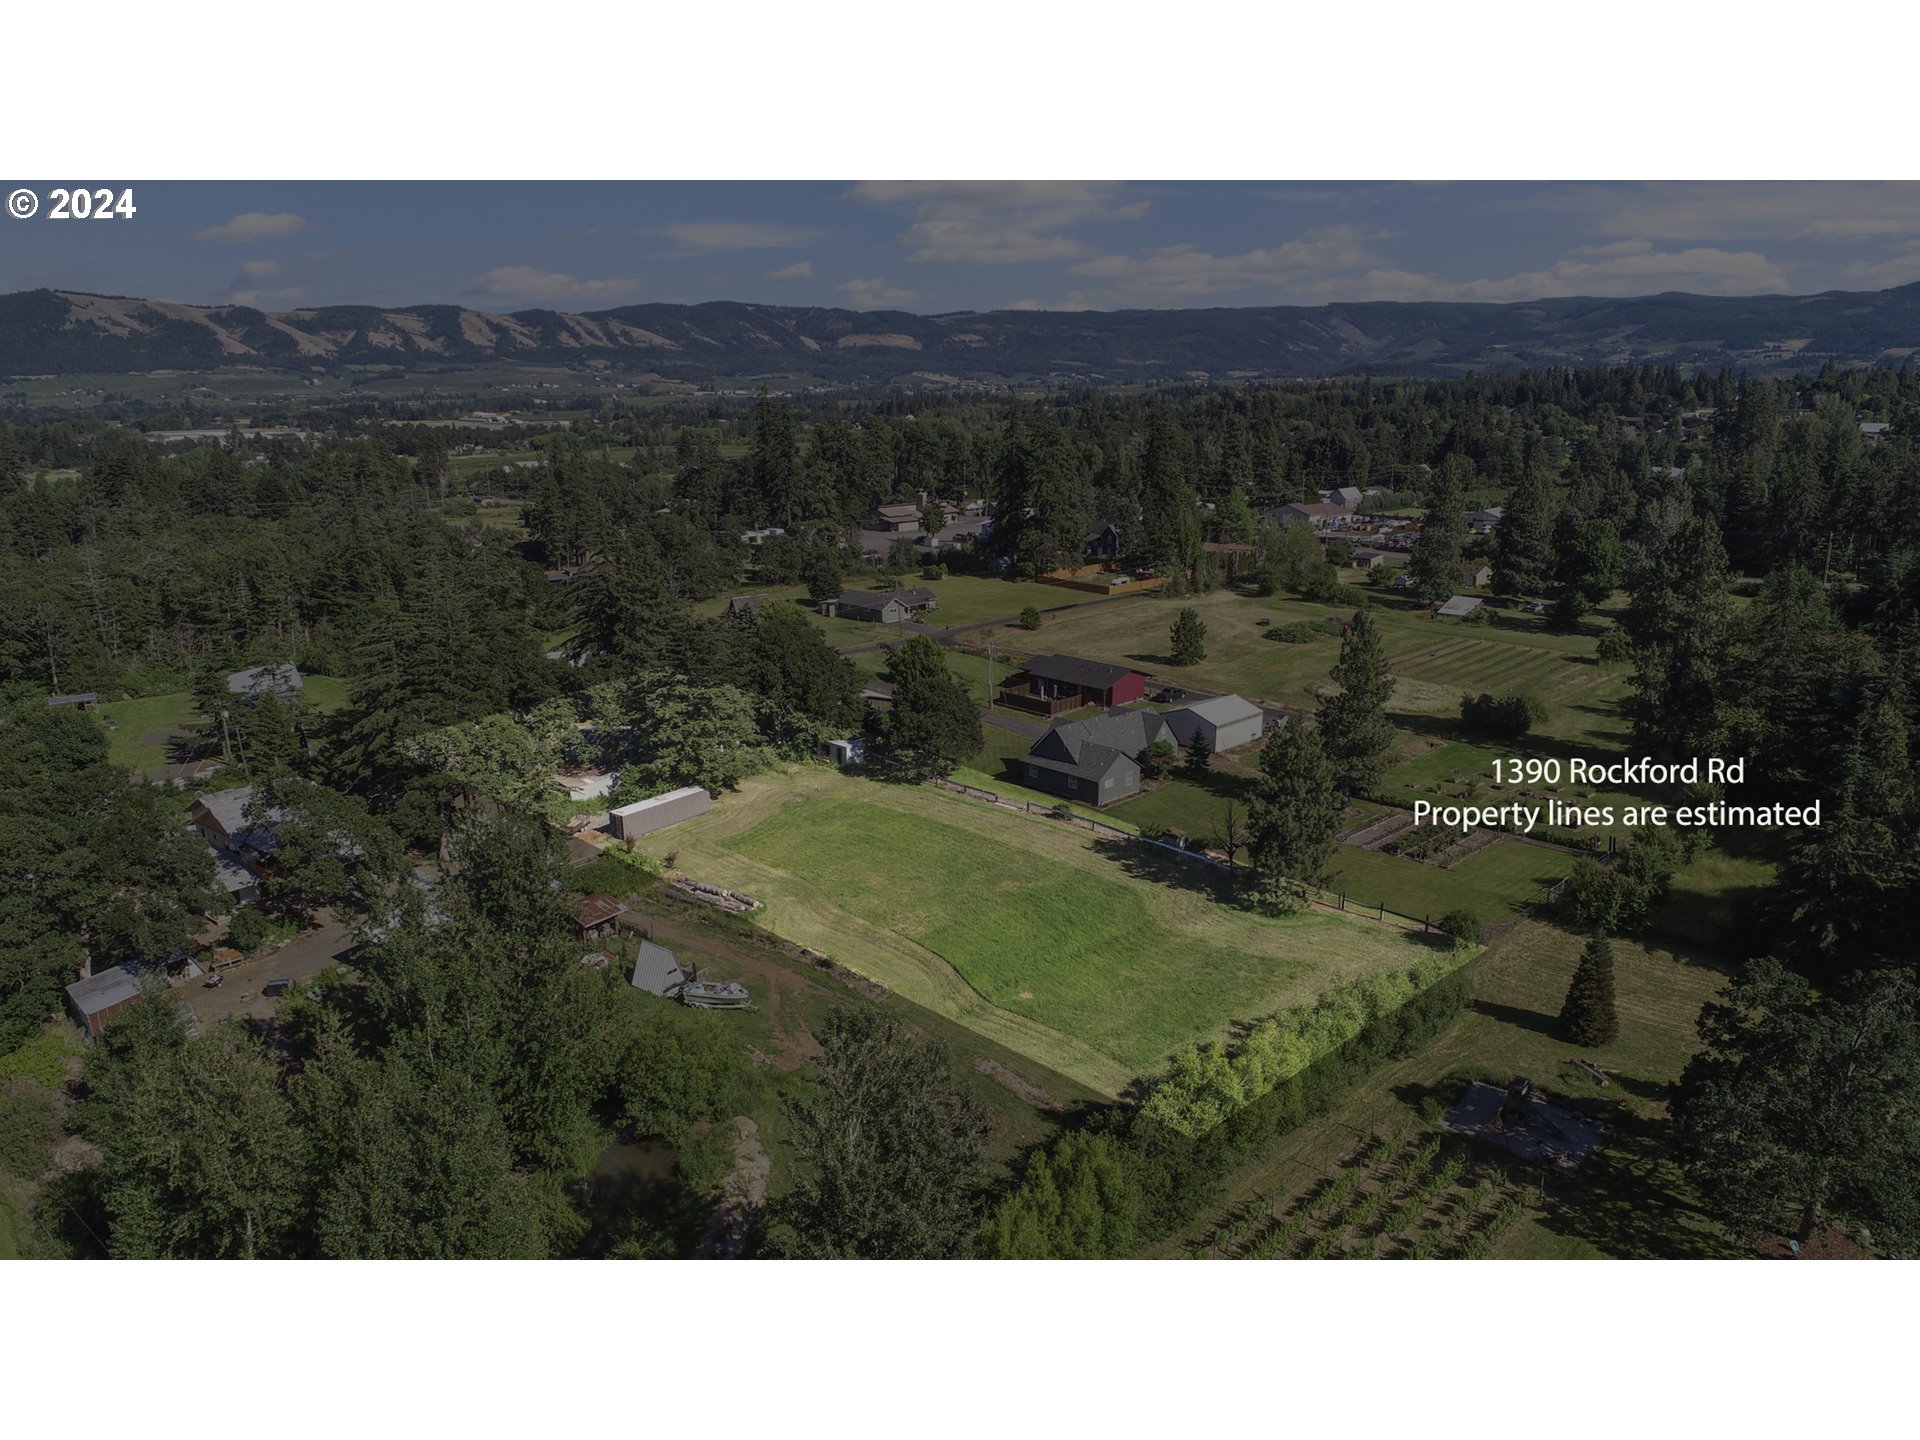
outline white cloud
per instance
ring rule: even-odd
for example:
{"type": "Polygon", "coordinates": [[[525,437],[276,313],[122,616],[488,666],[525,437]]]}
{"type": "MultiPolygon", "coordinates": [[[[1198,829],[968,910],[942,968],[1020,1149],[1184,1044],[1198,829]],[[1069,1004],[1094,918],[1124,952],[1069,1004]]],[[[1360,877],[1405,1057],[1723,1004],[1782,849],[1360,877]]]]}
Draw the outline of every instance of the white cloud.
{"type": "Polygon", "coordinates": [[[1552,187],[1530,202],[1581,216],[1599,234],[1640,239],[1726,242],[1743,239],[1817,239],[1861,241],[1920,234],[1920,184],[1905,182],[1781,182],[1647,182],[1631,185],[1568,185],[1552,187]]]}
{"type": "Polygon", "coordinates": [[[1147,301],[1200,297],[1224,291],[1247,289],[1286,290],[1319,277],[1387,264],[1368,247],[1380,234],[1341,225],[1308,232],[1303,238],[1273,247],[1220,257],[1189,243],[1167,247],[1138,256],[1106,255],[1071,266],[1074,273],[1110,283],[1126,298],[1147,301]]]}
{"type": "Polygon", "coordinates": [[[255,259],[243,263],[241,273],[246,279],[257,280],[268,278],[280,271],[281,267],[280,262],[269,259],[255,259]]]}
{"type": "Polygon", "coordinates": [[[811,243],[819,238],[819,232],[784,225],[747,221],[674,222],[661,228],[662,232],[677,243],[684,255],[695,255],[715,251],[793,248],[811,243]]]}
{"type": "Polygon", "coordinates": [[[769,272],[766,278],[774,280],[784,280],[810,278],[814,272],[810,260],[803,260],[769,272]]]}
{"type": "Polygon", "coordinates": [[[1012,302],[1001,308],[1013,311],[1077,312],[1099,309],[1081,290],[1074,290],[1064,299],[1054,302],[1047,302],[1035,299],[1022,299],[1012,302]]]}
{"type": "Polygon", "coordinates": [[[308,220],[296,214],[282,213],[247,212],[236,215],[226,222],[199,231],[194,238],[208,243],[246,243],[296,234],[310,228],[308,220]]]}
{"type": "Polygon", "coordinates": [[[1840,272],[1843,288],[1864,289],[1890,288],[1920,281],[1920,241],[1907,245],[1894,255],[1878,261],[1860,261],[1849,265],[1840,272]]]}
{"type": "Polygon", "coordinates": [[[875,309],[900,308],[918,299],[917,292],[897,287],[884,279],[872,278],[851,280],[836,287],[837,291],[847,298],[847,304],[854,309],[875,309]]]}
{"type": "Polygon", "coordinates": [[[1580,248],[1544,269],[1500,277],[1454,282],[1389,267],[1350,277],[1318,281],[1306,291],[1325,299],[1366,300],[1450,300],[1513,302],[1564,296],[1626,297],[1672,291],[1711,295],[1741,295],[1785,292],[1791,288],[1784,268],[1759,252],[1702,247],[1663,251],[1646,239],[1633,239],[1580,248]]]}
{"type": "Polygon", "coordinates": [[[898,239],[915,262],[962,264],[1012,264],[1081,258],[1093,253],[1089,246],[1066,231],[1082,223],[1137,219],[1148,213],[1148,201],[1127,198],[1124,187],[1109,182],[963,181],[909,182],[885,181],[856,184],[849,197],[863,203],[912,206],[914,222],[898,239]]]}
{"type": "Polygon", "coordinates": [[[640,282],[634,279],[614,278],[584,280],[567,274],[543,271],[530,265],[496,267],[480,277],[468,289],[468,294],[480,297],[501,298],[545,305],[612,301],[631,296],[639,290],[640,282]]]}
{"type": "Polygon", "coordinates": [[[304,299],[306,292],[303,287],[292,286],[275,289],[263,289],[255,288],[230,290],[221,303],[234,306],[263,309],[271,309],[277,306],[294,306],[304,299]]]}

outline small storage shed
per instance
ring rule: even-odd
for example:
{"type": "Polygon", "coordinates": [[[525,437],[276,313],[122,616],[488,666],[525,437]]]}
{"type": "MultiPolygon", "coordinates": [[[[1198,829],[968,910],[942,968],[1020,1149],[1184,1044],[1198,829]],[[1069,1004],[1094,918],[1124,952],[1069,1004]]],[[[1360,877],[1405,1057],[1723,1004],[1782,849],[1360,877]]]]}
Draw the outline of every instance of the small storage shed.
{"type": "Polygon", "coordinates": [[[1437,609],[1437,615],[1445,617],[1463,618],[1481,608],[1483,601],[1477,597],[1455,595],[1437,609]]]}
{"type": "Polygon", "coordinates": [[[703,787],[693,786],[682,788],[614,809],[610,813],[611,830],[615,838],[622,840],[648,835],[708,812],[711,808],[711,797],[703,787]]]}
{"type": "Polygon", "coordinates": [[[125,965],[100,971],[65,988],[70,1015],[90,1039],[98,1039],[105,1025],[125,1006],[140,998],[141,990],[136,973],[125,965]]]}
{"type": "Polygon", "coordinates": [[[1217,753],[1259,740],[1264,728],[1264,716],[1259,707],[1237,694],[1228,694],[1164,712],[1162,718],[1182,746],[1191,746],[1195,734],[1204,734],[1211,752],[1217,753]]]}
{"type": "Polygon", "coordinates": [[[674,952],[649,940],[642,939],[631,976],[632,987],[663,997],[676,995],[691,977],[679,966],[674,952]]]}

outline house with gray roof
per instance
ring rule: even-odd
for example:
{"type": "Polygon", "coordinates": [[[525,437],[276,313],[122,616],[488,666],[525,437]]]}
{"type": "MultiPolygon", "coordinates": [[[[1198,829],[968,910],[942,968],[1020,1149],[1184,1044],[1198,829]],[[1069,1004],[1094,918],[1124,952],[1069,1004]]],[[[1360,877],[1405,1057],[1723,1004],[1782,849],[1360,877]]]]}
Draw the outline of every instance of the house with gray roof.
{"type": "Polygon", "coordinates": [[[913,587],[889,592],[872,592],[861,590],[847,590],[835,598],[821,602],[819,611],[823,616],[875,623],[896,624],[937,608],[937,593],[925,587],[913,587]]]}
{"type": "Polygon", "coordinates": [[[80,692],[68,694],[57,694],[49,696],[48,705],[52,708],[72,707],[85,711],[95,710],[99,698],[97,692],[80,692]]]}
{"type": "Polygon", "coordinates": [[[1089,719],[1055,724],[1019,763],[1019,773],[1026,786],[1089,806],[1105,806],[1139,792],[1143,780],[1138,757],[1149,745],[1169,736],[1163,717],[1149,710],[1115,710],[1089,719]]]}
{"type": "Polygon", "coordinates": [[[1444,617],[1463,618],[1480,609],[1484,602],[1478,597],[1455,595],[1437,609],[1436,614],[1444,617]]]}
{"type": "Polygon", "coordinates": [[[278,663],[245,669],[227,675],[227,687],[230,693],[240,696],[252,703],[264,694],[273,694],[282,701],[295,700],[303,690],[304,680],[297,667],[290,663],[278,663]]]}
{"type": "Polygon", "coordinates": [[[217,852],[223,850],[236,853],[250,851],[256,854],[270,854],[279,842],[272,826],[285,820],[287,812],[277,807],[269,807],[261,814],[249,815],[255,792],[251,785],[198,795],[188,814],[188,823],[203,833],[217,852]]]}

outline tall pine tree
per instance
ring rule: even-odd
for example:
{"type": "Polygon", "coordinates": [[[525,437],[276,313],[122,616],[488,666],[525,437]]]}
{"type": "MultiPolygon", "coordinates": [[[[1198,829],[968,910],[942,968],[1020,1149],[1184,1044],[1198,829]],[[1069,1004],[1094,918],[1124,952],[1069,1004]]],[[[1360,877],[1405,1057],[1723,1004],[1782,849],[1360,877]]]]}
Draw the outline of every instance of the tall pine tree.
{"type": "Polygon", "coordinates": [[[1618,1037],[1618,1022],[1615,998],[1615,968],[1612,948],[1605,934],[1596,934],[1586,945],[1576,969],[1560,1015],[1560,1032],[1570,1042],[1584,1046],[1598,1047],[1610,1044],[1618,1037]]]}
{"type": "Polygon", "coordinates": [[[1330,677],[1338,689],[1323,698],[1318,714],[1325,748],[1339,786],[1349,794],[1362,794],[1375,788],[1391,762],[1395,746],[1395,733],[1384,710],[1396,681],[1387,660],[1378,628],[1370,609],[1355,613],[1330,677]]]}

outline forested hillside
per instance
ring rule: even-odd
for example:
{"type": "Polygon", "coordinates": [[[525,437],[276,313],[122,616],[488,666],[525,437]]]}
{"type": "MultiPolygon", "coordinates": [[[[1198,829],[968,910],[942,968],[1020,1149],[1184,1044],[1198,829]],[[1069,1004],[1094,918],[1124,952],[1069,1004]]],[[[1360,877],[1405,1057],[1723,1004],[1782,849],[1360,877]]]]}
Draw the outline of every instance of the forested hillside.
{"type": "Polygon", "coordinates": [[[1561,298],[1512,304],[1372,302],[1303,307],[1055,313],[1030,311],[923,315],[724,302],[691,305],[646,304],[576,315],[538,309],[499,316],[452,306],[333,306],[275,314],[242,306],[207,307],[41,290],[0,297],[0,375],[116,374],[248,364],[302,373],[366,364],[436,372],[508,361],[579,365],[590,360],[694,384],[772,378],[858,384],[913,377],[984,382],[1048,379],[1114,382],[1243,377],[1307,377],[1361,373],[1441,375],[1559,365],[1648,363],[1799,370],[1825,361],[1897,363],[1920,345],[1920,284],[1880,292],[1740,297],[1669,294],[1623,299],[1561,298]]]}

